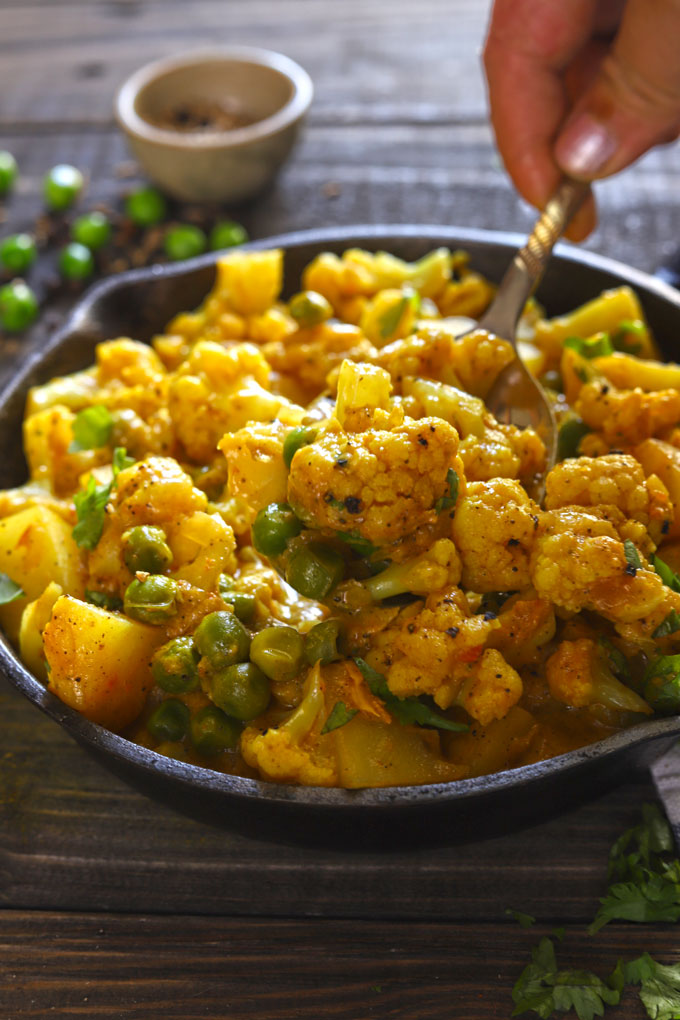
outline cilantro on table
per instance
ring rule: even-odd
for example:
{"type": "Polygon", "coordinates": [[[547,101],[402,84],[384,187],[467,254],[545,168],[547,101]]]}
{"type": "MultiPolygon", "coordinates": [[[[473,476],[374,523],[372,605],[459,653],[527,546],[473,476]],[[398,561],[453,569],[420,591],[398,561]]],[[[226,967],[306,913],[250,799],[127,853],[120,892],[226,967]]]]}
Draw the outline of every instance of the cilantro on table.
{"type": "Polygon", "coordinates": [[[128,457],[124,448],[118,446],[114,451],[112,467],[113,475],[111,482],[104,485],[97,485],[93,475],[88,476],[86,487],[75,494],[74,501],[78,522],[72,530],[72,535],[78,547],[93,550],[100,540],[104,525],[107,504],[117,480],[120,471],[134,463],[133,459],[128,457]]]}
{"type": "Polygon", "coordinates": [[[667,820],[656,805],[646,804],[643,808],[643,822],[624,833],[616,842],[610,853],[608,872],[609,886],[606,896],[600,900],[600,907],[594,920],[588,930],[592,934],[614,919],[638,922],[673,922],[680,919],[680,861],[674,855],[673,835],[667,820]]]}
{"type": "Polygon", "coordinates": [[[432,710],[426,703],[415,697],[399,698],[390,691],[385,677],[374,669],[364,660],[356,657],[354,660],[372,693],[383,701],[389,712],[403,725],[416,724],[423,726],[434,727],[455,732],[468,731],[468,725],[452,721],[432,710]]]}
{"type": "Polygon", "coordinates": [[[93,405],[79,412],[76,416],[72,425],[73,439],[68,448],[68,452],[71,453],[100,448],[107,445],[111,437],[114,422],[110,412],[104,405],[93,405]]]}
{"type": "MultiPolygon", "coordinates": [[[[655,960],[647,953],[628,961],[619,960],[611,974],[604,979],[589,970],[558,968],[554,942],[562,940],[563,930],[557,930],[549,937],[542,937],[532,952],[532,961],[523,970],[513,988],[514,1017],[531,1010],[543,1019],[572,1011],[581,1020],[590,1020],[605,1013],[606,1006],[617,1006],[626,985],[639,986],[639,996],[650,1020],[680,1020],[680,964],[666,965],[655,960]]],[[[613,920],[644,922],[672,922],[680,920],[680,861],[674,854],[673,835],[669,823],[657,805],[645,804],[641,823],[624,833],[614,844],[610,853],[608,871],[609,887],[594,921],[588,930],[591,935],[613,920]]],[[[530,915],[508,909],[505,913],[519,922],[522,927],[528,927],[535,921],[530,915]]]]}

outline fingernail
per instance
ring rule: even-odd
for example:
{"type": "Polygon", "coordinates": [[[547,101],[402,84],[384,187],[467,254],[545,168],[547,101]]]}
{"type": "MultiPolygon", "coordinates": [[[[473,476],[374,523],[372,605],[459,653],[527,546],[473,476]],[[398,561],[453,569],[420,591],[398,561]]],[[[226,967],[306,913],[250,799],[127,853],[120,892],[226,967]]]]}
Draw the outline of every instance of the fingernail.
{"type": "Polygon", "coordinates": [[[576,177],[589,177],[598,173],[616,152],[618,145],[616,139],[602,122],[596,120],[587,113],[583,113],[570,123],[558,139],[555,148],[555,158],[565,172],[576,177]]]}

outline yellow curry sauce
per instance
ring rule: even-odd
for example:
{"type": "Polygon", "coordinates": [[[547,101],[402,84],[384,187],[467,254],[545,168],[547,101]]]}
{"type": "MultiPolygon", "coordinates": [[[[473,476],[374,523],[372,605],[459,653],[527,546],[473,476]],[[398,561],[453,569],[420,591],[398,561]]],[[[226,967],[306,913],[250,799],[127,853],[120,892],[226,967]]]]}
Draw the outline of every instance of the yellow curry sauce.
{"type": "Polygon", "coordinates": [[[218,262],[216,283],[199,309],[178,315],[149,346],[125,337],[100,343],[93,367],[30,390],[23,426],[29,481],[0,495],[0,622],[26,664],[55,695],[90,719],[165,755],[220,770],[280,782],[355,788],[457,780],[540,760],[602,738],[654,714],[680,711],[680,500],[680,366],[660,362],[637,297],[627,286],[606,292],[565,316],[549,319],[530,301],[520,324],[520,354],[546,388],[560,424],[560,461],[547,477],[543,506],[532,498],[547,458],[539,435],[495,420],[483,402],[500,370],[516,355],[508,341],[478,330],[458,339],[456,316],[480,317],[492,298],[493,286],[471,268],[464,253],[438,249],[415,263],[359,250],[317,256],[304,271],[300,293],[282,300],[282,251],[233,252],[218,262]]]}

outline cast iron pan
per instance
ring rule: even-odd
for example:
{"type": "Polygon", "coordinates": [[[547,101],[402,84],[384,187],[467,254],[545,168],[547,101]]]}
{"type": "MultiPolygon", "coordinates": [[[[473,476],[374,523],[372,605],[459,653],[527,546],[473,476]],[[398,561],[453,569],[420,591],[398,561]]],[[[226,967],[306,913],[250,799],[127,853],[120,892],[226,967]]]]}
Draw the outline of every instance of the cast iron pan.
{"type": "MultiPolygon", "coordinates": [[[[0,667],[12,684],[107,766],[144,791],[214,823],[224,824],[265,838],[349,847],[395,847],[474,839],[534,823],[597,794],[650,763],[672,745],[680,734],[680,718],[652,719],[595,744],[540,763],[489,776],[436,785],[351,791],[281,785],[229,776],[165,758],[89,722],[49,693],[22,665],[11,646],[0,637],[0,667]]],[[[124,335],[147,341],[176,313],[197,306],[213,282],[215,254],[180,264],[137,270],[101,282],[85,295],[62,330],[56,334],[44,351],[27,363],[0,396],[0,486],[14,486],[25,480],[26,468],[18,440],[28,386],[89,366],[96,342],[124,335]]],[[[411,261],[440,245],[468,250],[473,266],[497,281],[523,238],[510,234],[421,226],[396,227],[357,227],[290,234],[250,244],[249,248],[283,247],[286,252],[286,289],[289,294],[297,290],[301,269],[318,253],[356,247],[388,251],[411,261]]],[[[537,295],[551,315],[566,312],[606,288],[627,283],[638,292],[656,337],[668,358],[678,357],[680,337],[680,294],[665,282],[608,259],[566,246],[558,246],[537,295]]]]}

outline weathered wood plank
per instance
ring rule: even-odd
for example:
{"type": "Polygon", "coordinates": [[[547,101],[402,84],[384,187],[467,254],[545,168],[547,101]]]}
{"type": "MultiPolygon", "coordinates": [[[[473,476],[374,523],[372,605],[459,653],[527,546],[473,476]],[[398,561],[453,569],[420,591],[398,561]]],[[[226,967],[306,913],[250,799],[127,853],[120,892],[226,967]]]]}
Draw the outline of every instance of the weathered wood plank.
{"type": "MultiPolygon", "coordinates": [[[[597,801],[526,831],[452,847],[427,847],[406,851],[355,853],[266,842],[223,827],[196,821],[130,788],[85,754],[62,730],[2,682],[0,704],[4,740],[0,761],[0,904],[5,907],[86,910],[138,911],[243,915],[414,918],[498,921],[507,907],[521,908],[545,920],[591,920],[606,883],[606,863],[610,846],[621,833],[639,820],[640,805],[655,796],[649,779],[630,782],[597,801]]],[[[293,835],[282,830],[282,841],[293,835]]]]}
{"type": "MultiPolygon", "coordinates": [[[[0,953],[3,961],[0,994],[7,1020],[54,1015],[112,1017],[121,1020],[161,1016],[189,1020],[202,1016],[278,1020],[326,1017],[341,1020],[397,1017],[401,1020],[493,1020],[508,1017],[512,1009],[511,990],[540,936],[550,933],[543,925],[524,932],[514,924],[484,925],[307,921],[302,923],[187,917],[31,914],[0,912],[0,953]]],[[[619,924],[590,939],[581,928],[569,928],[557,956],[567,966],[582,966],[606,977],[620,957],[632,959],[644,949],[667,964],[680,961],[680,953],[670,925],[639,929],[619,924]]],[[[615,1014],[623,1020],[646,1016],[635,991],[629,989],[615,1014]]]]}

